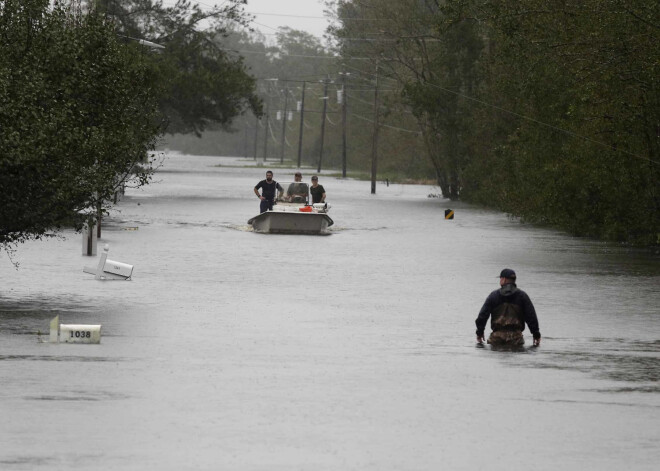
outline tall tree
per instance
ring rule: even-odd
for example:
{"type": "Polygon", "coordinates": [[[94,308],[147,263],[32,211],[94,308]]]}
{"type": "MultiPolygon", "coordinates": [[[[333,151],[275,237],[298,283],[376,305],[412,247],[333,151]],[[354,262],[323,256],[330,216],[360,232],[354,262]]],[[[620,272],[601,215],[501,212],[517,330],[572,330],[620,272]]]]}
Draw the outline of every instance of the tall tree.
{"type": "Polygon", "coordinates": [[[238,25],[248,26],[249,18],[243,11],[244,0],[229,0],[221,6],[205,6],[186,0],[179,0],[173,5],[167,5],[161,0],[92,0],[93,7],[115,22],[119,34],[128,40],[146,40],[165,47],[156,58],[166,91],[161,98],[160,106],[168,121],[167,133],[194,133],[198,135],[210,125],[228,126],[234,118],[249,109],[258,115],[261,111],[261,103],[255,92],[255,80],[247,73],[243,58],[239,55],[231,55],[221,46],[228,30],[238,25]]]}
{"type": "Polygon", "coordinates": [[[464,0],[457,2],[426,0],[338,0],[339,21],[335,31],[344,59],[365,55],[403,85],[403,96],[419,119],[443,195],[494,206],[528,221],[552,224],[577,234],[645,244],[660,242],[660,137],[660,99],[658,88],[660,5],[654,0],[588,0],[576,3],[563,0],[464,0]]]}
{"type": "Polygon", "coordinates": [[[469,125],[469,106],[461,99],[462,95],[471,93],[478,85],[477,63],[484,45],[478,25],[473,21],[455,21],[445,13],[438,2],[413,0],[395,1],[355,0],[348,2],[339,2],[338,14],[340,26],[334,31],[340,43],[342,55],[346,57],[366,55],[389,77],[396,80],[402,92],[400,96],[411,108],[423,133],[426,152],[434,166],[438,183],[444,196],[454,199],[458,198],[462,184],[461,173],[468,159],[466,138],[469,125]]]}
{"type": "Polygon", "coordinates": [[[120,182],[132,179],[137,186],[146,183],[150,177],[149,170],[135,166],[154,147],[156,138],[162,130],[157,106],[159,95],[157,72],[137,44],[124,44],[118,40],[114,27],[101,16],[76,14],[57,3],[51,8],[49,0],[5,0],[0,3],[0,188],[0,244],[4,247],[33,238],[41,238],[50,231],[66,224],[78,226],[97,209],[99,203],[110,198],[120,182]]]}
{"type": "MultiPolygon", "coordinates": [[[[634,2],[623,0],[577,2],[527,0],[483,2],[469,12],[490,26],[491,54],[483,61],[489,73],[484,98],[492,102],[494,97],[506,112],[494,117],[504,132],[489,152],[482,153],[468,172],[472,184],[465,196],[472,200],[485,200],[527,220],[553,224],[577,234],[641,243],[657,243],[660,230],[660,162],[658,128],[660,121],[660,101],[657,84],[660,50],[658,35],[660,8],[657,2],[644,0],[634,2]]],[[[484,126],[479,126],[476,134],[484,132],[484,126]]]]}

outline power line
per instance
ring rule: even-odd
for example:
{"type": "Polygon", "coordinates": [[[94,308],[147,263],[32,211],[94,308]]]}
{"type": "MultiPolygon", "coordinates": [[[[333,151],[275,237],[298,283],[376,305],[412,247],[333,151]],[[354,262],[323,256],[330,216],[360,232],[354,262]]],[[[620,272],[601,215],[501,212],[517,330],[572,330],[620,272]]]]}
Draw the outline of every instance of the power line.
{"type": "MultiPolygon", "coordinates": [[[[622,149],[614,148],[610,145],[586,136],[581,135],[576,133],[544,122],[530,117],[475,98],[440,86],[429,81],[424,84],[442,91],[497,110],[551,129],[564,134],[593,143],[611,150],[625,154],[631,157],[657,164],[660,164],[658,161],[632,153],[622,149]]],[[[367,72],[361,72],[367,75],[375,76],[375,74],[367,72]]]]}
{"type": "MultiPolygon", "coordinates": [[[[379,123],[379,127],[380,126],[396,130],[398,131],[412,133],[417,135],[421,135],[422,133],[421,131],[417,131],[403,128],[385,124],[381,123],[379,123]]],[[[359,119],[372,123],[376,122],[375,121],[371,119],[354,113],[349,113],[353,116],[359,119]]]]}

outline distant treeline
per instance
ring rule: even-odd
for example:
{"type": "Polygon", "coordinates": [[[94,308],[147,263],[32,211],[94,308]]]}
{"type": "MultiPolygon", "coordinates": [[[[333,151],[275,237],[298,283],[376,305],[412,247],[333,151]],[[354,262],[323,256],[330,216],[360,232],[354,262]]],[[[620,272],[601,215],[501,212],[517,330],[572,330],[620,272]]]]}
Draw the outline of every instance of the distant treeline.
{"type": "MultiPolygon", "coordinates": [[[[235,133],[216,135],[216,150],[204,148],[203,153],[257,155],[297,162],[300,118],[296,107],[306,89],[302,147],[303,164],[315,165],[321,156],[322,103],[327,96],[327,118],[323,140],[323,167],[340,167],[342,156],[342,107],[335,94],[344,87],[343,99],[347,101],[347,161],[349,170],[370,170],[373,155],[377,155],[379,178],[435,178],[444,196],[497,208],[526,221],[554,226],[578,235],[646,245],[660,243],[660,106],[658,92],[660,45],[657,34],[660,18],[657,0],[589,0],[578,2],[547,0],[466,0],[459,2],[404,0],[358,0],[339,2],[337,24],[330,32],[336,40],[336,50],[328,51],[313,38],[297,31],[281,30],[275,46],[266,46],[257,38],[234,35],[225,39],[228,48],[240,51],[257,79],[268,120],[247,116],[234,121],[235,133]],[[293,119],[283,128],[276,113],[293,110],[293,119]],[[379,133],[374,140],[374,121],[380,122],[379,133]]],[[[189,145],[186,151],[193,151],[192,141],[168,136],[170,146],[189,145]]]]}
{"type": "MultiPolygon", "coordinates": [[[[262,101],[262,115],[258,120],[251,111],[222,127],[209,125],[199,138],[193,134],[165,134],[160,147],[198,155],[221,155],[244,156],[297,165],[299,153],[302,166],[317,167],[321,158],[321,169],[342,169],[344,132],[342,108],[346,103],[346,166],[349,175],[370,172],[375,112],[374,104],[375,80],[371,73],[360,74],[358,70],[343,63],[342,58],[321,43],[319,39],[305,32],[283,28],[271,39],[258,34],[234,31],[216,41],[227,53],[241,54],[248,70],[257,80],[257,91],[262,101]],[[325,100],[325,127],[322,121],[325,100]],[[285,128],[281,119],[287,117],[285,128]]],[[[388,178],[392,181],[435,180],[435,171],[432,162],[426,155],[420,128],[408,104],[402,102],[400,86],[394,81],[382,76],[378,111],[381,124],[378,146],[378,176],[380,180],[388,178]]]]}

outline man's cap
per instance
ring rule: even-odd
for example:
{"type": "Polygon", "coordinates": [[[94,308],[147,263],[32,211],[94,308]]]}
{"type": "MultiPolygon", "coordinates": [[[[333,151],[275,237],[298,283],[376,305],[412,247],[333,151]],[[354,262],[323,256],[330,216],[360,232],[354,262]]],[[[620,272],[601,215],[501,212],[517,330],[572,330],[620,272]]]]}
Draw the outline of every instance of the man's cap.
{"type": "Polygon", "coordinates": [[[302,176],[301,172],[297,172],[293,175],[295,176],[299,176],[303,177],[302,176]]]}
{"type": "Polygon", "coordinates": [[[500,278],[515,279],[516,279],[516,274],[514,270],[508,268],[504,268],[501,272],[499,276],[500,278]]]}

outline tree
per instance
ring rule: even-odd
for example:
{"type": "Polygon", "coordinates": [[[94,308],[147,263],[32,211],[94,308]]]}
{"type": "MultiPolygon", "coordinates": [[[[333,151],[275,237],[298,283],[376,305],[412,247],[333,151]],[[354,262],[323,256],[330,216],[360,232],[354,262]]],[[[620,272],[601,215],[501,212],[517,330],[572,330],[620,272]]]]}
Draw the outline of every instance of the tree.
{"type": "MultiPolygon", "coordinates": [[[[484,97],[498,97],[500,108],[510,111],[494,117],[503,133],[495,139],[491,150],[480,154],[466,173],[471,183],[464,195],[468,200],[488,200],[499,208],[530,221],[553,224],[575,234],[643,244],[657,243],[660,230],[660,142],[657,137],[660,109],[657,81],[660,52],[658,37],[658,3],[650,0],[631,1],[623,0],[573,2],[526,0],[483,2],[478,10],[475,4],[470,13],[489,25],[491,53],[483,59],[489,80],[484,86],[484,97]]],[[[477,126],[477,137],[485,128],[477,126]]]]}
{"type": "Polygon", "coordinates": [[[157,72],[144,49],[137,44],[125,44],[119,40],[112,24],[98,14],[81,15],[57,3],[51,8],[48,0],[0,0],[0,150],[0,244],[5,248],[32,238],[42,238],[51,231],[70,224],[79,229],[84,220],[94,215],[100,203],[111,198],[120,183],[130,180],[138,186],[147,183],[150,177],[149,169],[136,166],[155,145],[156,138],[162,131],[158,102],[160,90],[157,72]]]}
{"type": "Polygon", "coordinates": [[[465,0],[448,2],[436,0],[338,0],[339,21],[335,32],[345,61],[355,56],[365,57],[402,85],[402,97],[418,117],[443,195],[499,208],[523,220],[553,225],[579,235],[643,244],[660,244],[660,138],[660,98],[657,82],[660,53],[658,1],[648,0],[587,0],[575,3],[558,0],[465,0]]]}
{"type": "Polygon", "coordinates": [[[371,58],[372,67],[377,67],[385,76],[395,80],[401,92],[398,99],[411,109],[423,134],[426,154],[434,166],[437,181],[444,196],[457,200],[462,186],[462,171],[469,158],[467,135],[470,124],[470,104],[460,97],[476,89],[479,83],[478,64],[483,48],[483,41],[479,25],[469,20],[457,21],[439,5],[443,2],[410,0],[399,1],[355,0],[348,2],[339,2],[339,14],[341,26],[334,31],[340,43],[342,55],[348,59],[352,56],[366,56],[371,58]]]}
{"type": "Polygon", "coordinates": [[[221,44],[229,29],[237,24],[247,26],[249,19],[241,10],[246,0],[229,0],[220,7],[215,6],[204,9],[198,4],[185,0],[179,0],[172,6],[165,6],[162,0],[95,0],[94,9],[104,14],[116,24],[118,33],[128,40],[147,40],[165,47],[154,58],[159,68],[159,73],[165,88],[165,93],[161,96],[160,107],[167,120],[167,133],[194,133],[199,136],[209,125],[228,127],[233,119],[249,109],[256,114],[261,114],[261,102],[254,92],[256,80],[248,74],[242,56],[228,54],[221,44]]]}

